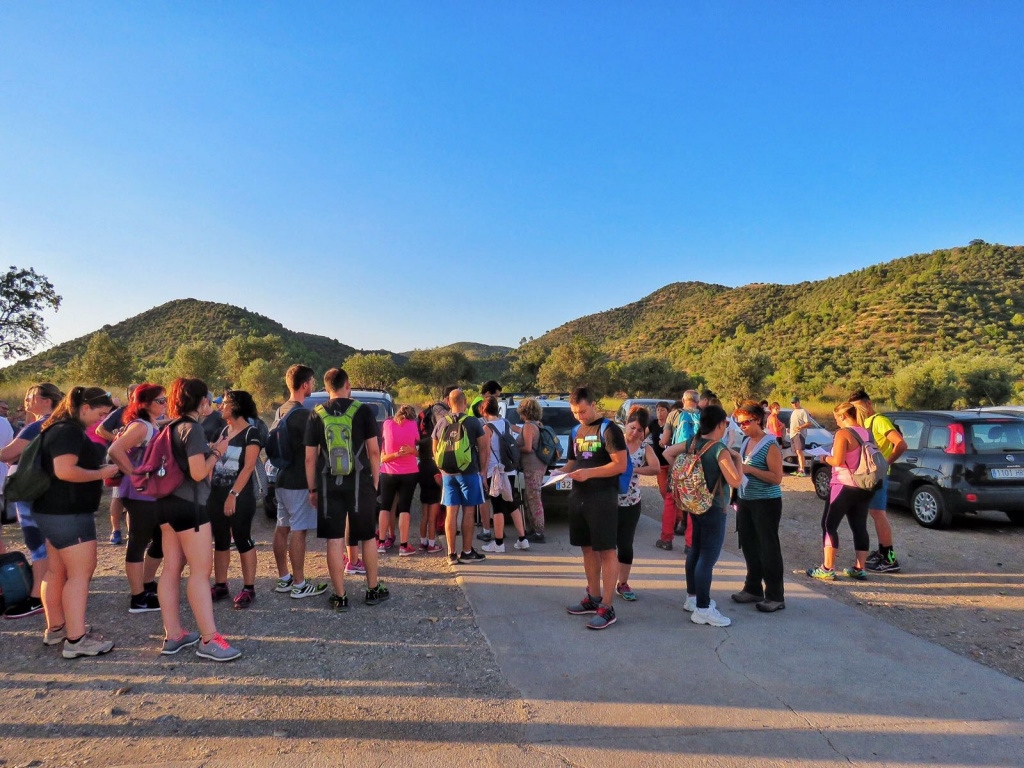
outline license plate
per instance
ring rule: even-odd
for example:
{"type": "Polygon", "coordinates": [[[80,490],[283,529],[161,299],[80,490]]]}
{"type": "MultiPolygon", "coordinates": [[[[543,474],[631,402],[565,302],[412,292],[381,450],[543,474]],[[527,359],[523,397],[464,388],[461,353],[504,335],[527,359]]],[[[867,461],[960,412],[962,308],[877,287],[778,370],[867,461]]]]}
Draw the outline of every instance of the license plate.
{"type": "Polygon", "coordinates": [[[1024,468],[1005,468],[1001,469],[990,469],[990,477],[994,479],[1024,479],[1024,468]]]}
{"type": "Polygon", "coordinates": [[[571,490],[573,486],[573,480],[570,478],[566,478],[557,482],[555,485],[556,490],[571,490]]]}

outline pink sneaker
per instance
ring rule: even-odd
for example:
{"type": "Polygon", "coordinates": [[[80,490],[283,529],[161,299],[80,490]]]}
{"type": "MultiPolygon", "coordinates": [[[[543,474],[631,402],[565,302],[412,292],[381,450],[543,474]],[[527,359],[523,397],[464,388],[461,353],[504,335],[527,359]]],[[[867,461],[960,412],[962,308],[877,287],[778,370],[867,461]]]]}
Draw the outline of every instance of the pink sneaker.
{"type": "Polygon", "coordinates": [[[348,562],[345,567],[345,573],[348,575],[366,575],[366,568],[361,558],[354,563],[348,562]]]}
{"type": "Polygon", "coordinates": [[[444,551],[443,547],[436,543],[427,545],[426,552],[432,554],[440,553],[444,551]]]}
{"type": "Polygon", "coordinates": [[[417,550],[413,547],[409,545],[403,545],[399,547],[399,556],[411,556],[417,554],[417,550]]]}

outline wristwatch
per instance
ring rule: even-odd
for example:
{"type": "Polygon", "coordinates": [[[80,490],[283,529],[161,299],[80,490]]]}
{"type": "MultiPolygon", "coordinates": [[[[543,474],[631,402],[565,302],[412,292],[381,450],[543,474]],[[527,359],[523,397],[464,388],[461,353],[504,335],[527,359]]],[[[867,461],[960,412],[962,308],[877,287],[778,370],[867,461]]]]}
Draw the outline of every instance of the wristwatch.
{"type": "Polygon", "coordinates": [[[239,496],[239,493],[233,489],[229,491],[230,495],[236,498],[240,497],[239,496]]]}

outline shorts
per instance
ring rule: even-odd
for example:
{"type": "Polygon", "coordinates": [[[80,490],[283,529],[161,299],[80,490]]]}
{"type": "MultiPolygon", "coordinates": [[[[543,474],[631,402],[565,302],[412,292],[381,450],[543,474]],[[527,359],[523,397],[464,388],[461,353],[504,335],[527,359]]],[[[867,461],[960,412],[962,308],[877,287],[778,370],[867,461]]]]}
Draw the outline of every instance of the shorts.
{"type": "Polygon", "coordinates": [[[618,523],[618,487],[611,487],[596,490],[582,491],[575,488],[570,493],[568,501],[570,542],[571,546],[588,547],[595,551],[616,550],[618,523]]]}
{"type": "Polygon", "coordinates": [[[805,443],[803,435],[798,433],[792,437],[790,443],[791,447],[795,453],[799,453],[803,451],[805,443]]]}
{"type": "Polygon", "coordinates": [[[112,500],[121,498],[120,486],[112,486],[111,489],[111,498],[112,500]]]}
{"type": "Polygon", "coordinates": [[[191,529],[196,530],[201,526],[209,523],[209,517],[205,505],[199,505],[193,502],[174,495],[170,495],[157,500],[158,521],[161,526],[167,523],[177,534],[191,529]]]}
{"type": "Polygon", "coordinates": [[[94,513],[71,514],[45,514],[35,513],[35,521],[41,533],[54,549],[60,550],[84,543],[97,541],[94,513]]]}
{"type": "Polygon", "coordinates": [[[16,512],[26,547],[29,551],[29,559],[32,563],[47,559],[47,553],[45,543],[45,538],[38,527],[33,517],[31,502],[12,502],[16,512]]]}
{"type": "Polygon", "coordinates": [[[305,489],[285,489],[277,488],[276,493],[277,516],[276,523],[277,527],[288,528],[294,531],[305,531],[315,529],[317,525],[317,512],[309,500],[309,492],[305,489]]]}
{"type": "Polygon", "coordinates": [[[377,514],[377,493],[371,480],[361,478],[357,492],[356,481],[348,479],[343,486],[329,485],[326,499],[322,489],[318,495],[317,520],[317,537],[323,539],[341,539],[345,537],[347,523],[348,527],[348,544],[353,547],[363,541],[374,539],[377,514]]]}
{"type": "Polygon", "coordinates": [[[442,504],[447,507],[459,506],[466,507],[474,507],[484,503],[482,479],[478,473],[468,474],[450,475],[442,474],[443,485],[442,504]]]}
{"type": "Polygon", "coordinates": [[[425,469],[421,466],[418,476],[420,491],[420,500],[422,505],[435,504],[440,504],[442,497],[442,486],[440,482],[440,474],[435,467],[431,466],[425,469]]]}
{"type": "Polygon", "coordinates": [[[513,487],[512,492],[512,501],[507,501],[500,496],[494,497],[489,497],[492,509],[492,514],[496,515],[500,514],[504,516],[506,522],[511,522],[512,513],[521,508],[522,502],[518,488],[513,487]]]}
{"type": "Polygon", "coordinates": [[[873,495],[869,503],[868,510],[887,510],[887,498],[889,481],[887,475],[883,480],[882,486],[873,495]]]}
{"type": "Polygon", "coordinates": [[[399,499],[396,511],[400,513],[410,513],[413,498],[419,477],[418,473],[398,474],[381,473],[380,477],[381,493],[381,509],[385,511],[391,511],[396,495],[399,499]]]}

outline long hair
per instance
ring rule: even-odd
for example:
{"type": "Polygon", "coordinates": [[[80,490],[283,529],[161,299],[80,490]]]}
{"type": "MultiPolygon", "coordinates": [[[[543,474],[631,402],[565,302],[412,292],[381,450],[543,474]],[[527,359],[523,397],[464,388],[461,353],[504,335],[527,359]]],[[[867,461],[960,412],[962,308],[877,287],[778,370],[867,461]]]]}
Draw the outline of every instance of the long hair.
{"type": "Polygon", "coordinates": [[[190,412],[197,411],[208,393],[208,388],[205,382],[196,378],[179,377],[172,382],[168,397],[169,412],[172,418],[179,418],[190,412]]]}
{"type": "Polygon", "coordinates": [[[153,417],[149,414],[148,407],[165,392],[163,387],[155,384],[143,383],[135,387],[129,404],[125,409],[122,420],[123,424],[128,424],[137,419],[153,422],[153,417]]]}
{"type": "Polygon", "coordinates": [[[60,422],[67,421],[76,421],[81,423],[80,412],[83,405],[88,405],[92,407],[104,407],[113,408],[113,401],[108,391],[98,387],[89,387],[75,386],[60,402],[43,425],[42,430],[46,430],[60,422]]]}

